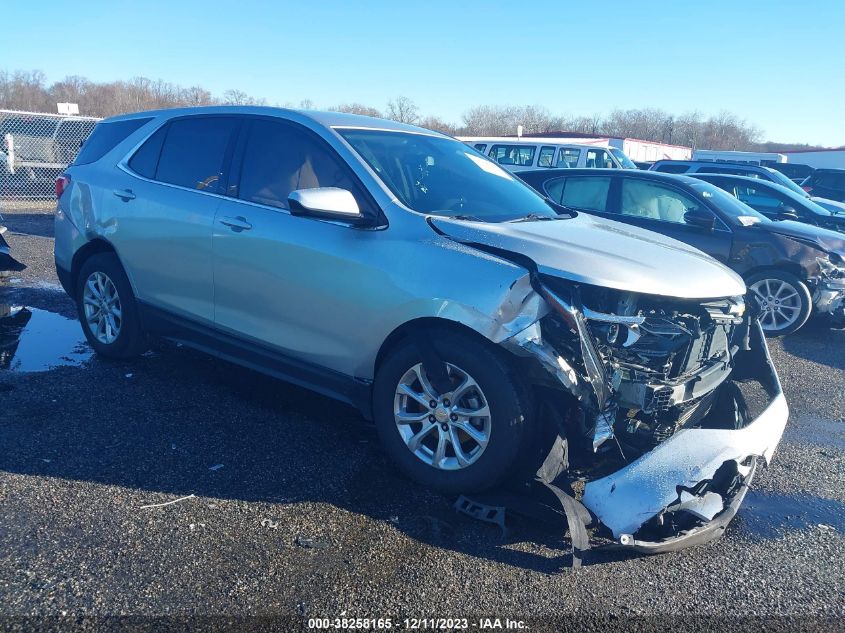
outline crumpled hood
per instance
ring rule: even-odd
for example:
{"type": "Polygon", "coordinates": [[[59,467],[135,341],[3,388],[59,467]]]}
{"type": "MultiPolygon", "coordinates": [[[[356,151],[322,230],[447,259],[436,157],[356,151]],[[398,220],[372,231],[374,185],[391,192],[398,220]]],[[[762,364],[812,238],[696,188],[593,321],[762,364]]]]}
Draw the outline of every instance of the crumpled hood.
{"type": "Polygon", "coordinates": [[[766,229],[773,233],[798,240],[812,245],[828,253],[837,253],[845,258],[845,237],[842,233],[808,224],[789,220],[770,222],[765,225],[766,229]]]}
{"type": "Polygon", "coordinates": [[[650,231],[582,214],[574,218],[553,220],[498,223],[473,222],[433,216],[430,221],[440,231],[459,242],[480,244],[525,256],[531,259],[542,273],[578,282],[625,291],[688,299],[700,299],[744,295],[745,284],[738,275],[709,256],[686,244],[650,231]]]}

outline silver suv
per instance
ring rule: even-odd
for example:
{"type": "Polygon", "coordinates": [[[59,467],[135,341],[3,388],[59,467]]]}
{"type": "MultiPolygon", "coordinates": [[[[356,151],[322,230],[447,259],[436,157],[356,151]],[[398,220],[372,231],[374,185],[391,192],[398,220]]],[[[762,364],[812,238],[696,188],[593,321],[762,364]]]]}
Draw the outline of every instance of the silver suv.
{"type": "Polygon", "coordinates": [[[697,530],[704,535],[734,514],[759,457],[770,458],[786,424],[787,408],[758,323],[745,311],[743,280],[715,260],[684,244],[647,231],[555,207],[489,159],[456,140],[428,130],[360,116],[251,107],[216,107],[140,113],[102,121],[57,184],[56,266],[65,290],[76,300],[85,335],[98,354],[127,358],[145,350],[148,335],[164,336],[356,405],[375,424],[387,452],[409,476],[447,492],[484,490],[535,471],[558,434],[565,440],[572,478],[585,481],[581,502],[622,542],[638,547],[697,530]],[[743,401],[740,385],[749,379],[762,385],[762,405],[753,411],[743,401]]]}

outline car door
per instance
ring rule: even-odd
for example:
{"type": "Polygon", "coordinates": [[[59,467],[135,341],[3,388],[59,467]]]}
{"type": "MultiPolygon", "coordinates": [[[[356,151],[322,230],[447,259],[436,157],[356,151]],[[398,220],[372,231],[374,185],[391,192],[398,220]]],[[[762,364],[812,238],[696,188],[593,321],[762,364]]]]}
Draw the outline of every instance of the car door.
{"type": "Polygon", "coordinates": [[[277,118],[248,118],[234,158],[240,176],[231,182],[231,196],[218,206],[213,230],[215,326],[224,333],[259,346],[263,353],[276,353],[351,375],[358,340],[365,336],[368,307],[359,297],[384,282],[384,271],[373,271],[367,257],[375,240],[384,239],[383,231],[355,227],[346,223],[290,214],[288,196],[294,190],[321,187],[338,187],[352,191],[363,214],[376,218],[378,211],[349,168],[324,140],[300,125],[277,118]]]}
{"type": "Polygon", "coordinates": [[[120,170],[115,170],[116,177],[104,195],[114,220],[114,230],[110,237],[133,284],[138,300],[154,308],[212,326],[214,313],[212,270],[212,228],[215,211],[222,198],[222,184],[226,177],[227,153],[231,153],[239,120],[235,117],[191,116],[172,120],[148,138],[120,170]]]}
{"type": "Polygon", "coordinates": [[[609,210],[616,214],[615,219],[656,232],[689,244],[727,264],[731,255],[732,235],[730,230],[705,203],[687,192],[662,182],[632,177],[620,177],[618,187],[614,188],[614,195],[609,205],[609,210]],[[714,224],[713,230],[689,223],[684,214],[694,209],[713,216],[714,224]]]}

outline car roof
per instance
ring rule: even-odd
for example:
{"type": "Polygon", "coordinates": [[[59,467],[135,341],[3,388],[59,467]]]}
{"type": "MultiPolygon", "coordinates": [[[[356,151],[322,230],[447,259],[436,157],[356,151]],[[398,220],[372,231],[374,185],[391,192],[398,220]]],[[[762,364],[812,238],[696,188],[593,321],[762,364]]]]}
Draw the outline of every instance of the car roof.
{"type": "Polygon", "coordinates": [[[347,128],[400,131],[450,138],[438,132],[390,120],[348,113],[312,110],[302,110],[263,106],[228,105],[230,106],[205,106],[144,111],[120,115],[104,119],[104,122],[164,116],[168,118],[197,115],[224,114],[260,115],[290,119],[294,117],[305,117],[325,127],[332,128],[347,128]]]}
{"type": "Polygon", "coordinates": [[[742,168],[757,169],[770,170],[770,168],[764,165],[758,165],[740,162],[722,161],[688,160],[680,160],[662,159],[654,162],[655,165],[662,164],[696,165],[737,167],[742,168]]]}
{"type": "Polygon", "coordinates": [[[672,183],[696,184],[699,179],[681,174],[672,174],[647,170],[608,168],[544,168],[517,172],[517,176],[539,176],[543,174],[556,177],[569,176],[614,176],[635,177],[672,183]]]}

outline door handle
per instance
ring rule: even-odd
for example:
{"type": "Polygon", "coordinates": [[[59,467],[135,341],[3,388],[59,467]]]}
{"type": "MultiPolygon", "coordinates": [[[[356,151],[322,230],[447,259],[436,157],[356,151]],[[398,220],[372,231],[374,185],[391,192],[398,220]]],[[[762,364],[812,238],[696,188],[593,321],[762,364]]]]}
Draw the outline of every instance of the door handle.
{"type": "Polygon", "coordinates": [[[131,189],[125,189],[123,190],[114,190],[113,193],[115,196],[120,198],[124,201],[134,200],[136,196],[131,189]]]}
{"type": "Polygon", "coordinates": [[[235,217],[223,217],[220,219],[220,223],[228,227],[235,232],[240,232],[250,230],[253,226],[242,216],[235,217]]]}

